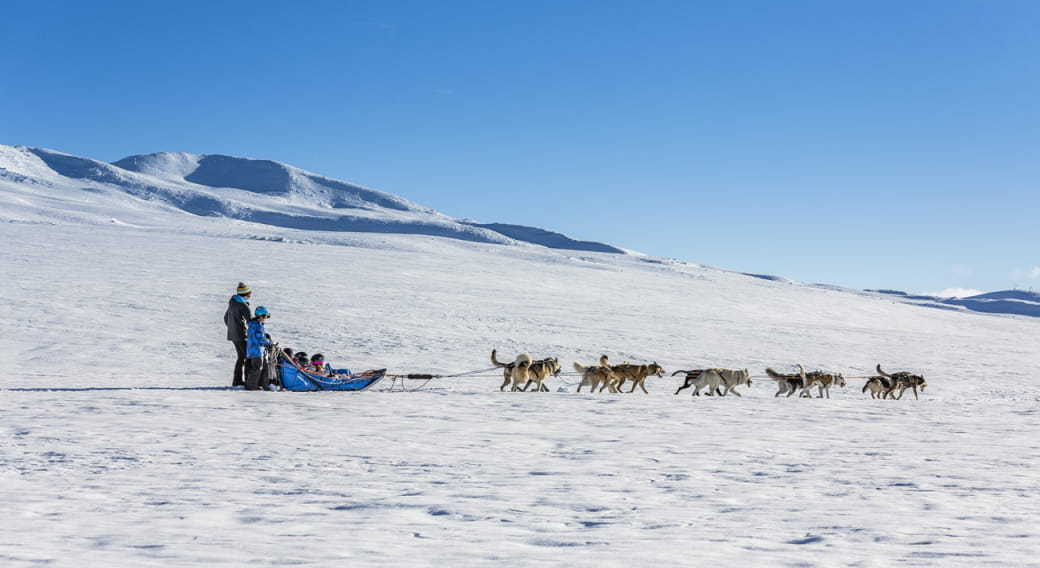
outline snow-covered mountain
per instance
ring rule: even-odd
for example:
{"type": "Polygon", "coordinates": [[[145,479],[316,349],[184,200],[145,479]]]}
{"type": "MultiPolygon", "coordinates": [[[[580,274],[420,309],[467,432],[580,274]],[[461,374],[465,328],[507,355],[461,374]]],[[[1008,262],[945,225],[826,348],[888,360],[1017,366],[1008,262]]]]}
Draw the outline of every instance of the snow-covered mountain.
{"type": "MultiPolygon", "coordinates": [[[[184,230],[184,214],[198,218],[197,231],[204,233],[214,223],[239,222],[242,238],[307,240],[326,243],[351,242],[349,235],[359,233],[423,235],[502,245],[535,245],[557,250],[629,254],[625,249],[609,244],[578,240],[559,233],[531,226],[452,218],[398,196],[314,174],[279,162],[218,155],[163,153],[130,156],[111,164],[46,149],[0,145],[0,204],[4,204],[3,216],[17,220],[77,219],[81,221],[121,223],[144,227],[177,226],[184,230]],[[273,235],[270,229],[296,230],[295,237],[273,235]]],[[[877,290],[891,298],[921,306],[1040,317],[1040,294],[1018,291],[995,292],[969,298],[951,299],[909,294],[892,290],[877,290]]],[[[747,274],[761,279],[790,282],[782,276],[747,274]]]]}
{"type": "Polygon", "coordinates": [[[181,212],[196,216],[215,217],[289,229],[342,232],[420,234],[479,242],[503,244],[526,243],[561,249],[618,253],[625,251],[609,245],[577,240],[558,233],[527,226],[493,224],[454,219],[394,195],[310,173],[278,162],[219,155],[164,153],[127,157],[112,164],[39,148],[0,146],[0,183],[5,188],[0,197],[9,207],[8,212],[47,217],[57,209],[64,215],[88,217],[101,201],[120,201],[124,206],[115,208],[121,221],[154,225],[161,212],[181,212]],[[46,188],[43,208],[33,195],[46,188]]]}
{"type": "Polygon", "coordinates": [[[1012,314],[1036,317],[1040,317],[1040,293],[1020,290],[1010,290],[986,293],[962,298],[942,298],[926,295],[913,295],[905,292],[893,290],[879,290],[878,292],[909,302],[924,306],[943,308],[955,306],[978,312],[1000,314],[1012,314]]]}
{"type": "MultiPolygon", "coordinates": [[[[575,566],[1027,566],[1036,564],[1040,385],[1034,379],[1040,318],[976,313],[930,299],[809,284],[646,256],[538,246],[506,235],[549,237],[531,228],[469,226],[399,198],[321,178],[272,162],[171,154],[129,158],[118,166],[41,150],[0,146],[0,436],[1,564],[4,568],[146,566],[575,566]],[[229,388],[234,357],[221,316],[239,280],[253,286],[253,305],[271,309],[268,330],[281,345],[323,354],[338,367],[387,369],[394,379],[360,394],[244,391],[229,388]],[[645,393],[581,392],[572,363],[596,364],[602,354],[613,362],[658,363],[668,372],[648,379],[645,393]],[[552,392],[502,392],[502,370],[489,366],[492,348],[505,360],[520,352],[560,359],[565,372],[547,380],[552,392]],[[766,370],[795,371],[797,364],[843,373],[849,384],[825,398],[780,397],[766,370]],[[686,369],[747,368],[754,378],[738,397],[675,396],[686,369]],[[918,399],[876,400],[862,389],[879,364],[886,370],[922,373],[929,383],[918,399]],[[401,377],[412,372],[440,375],[426,385],[401,377]],[[395,231],[353,232],[380,223],[395,231]]],[[[986,300],[1026,302],[1031,298],[998,294],[986,300]]]]}

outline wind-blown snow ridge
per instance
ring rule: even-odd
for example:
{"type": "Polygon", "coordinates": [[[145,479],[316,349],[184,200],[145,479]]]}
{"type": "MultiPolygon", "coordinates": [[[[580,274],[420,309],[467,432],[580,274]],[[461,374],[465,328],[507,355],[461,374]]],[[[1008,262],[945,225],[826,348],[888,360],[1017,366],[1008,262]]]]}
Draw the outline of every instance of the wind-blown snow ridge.
{"type": "Polygon", "coordinates": [[[90,219],[91,209],[102,210],[98,202],[119,202],[127,214],[149,224],[162,223],[160,213],[180,212],[202,217],[218,217],[282,228],[311,231],[416,234],[496,244],[515,245],[523,243],[553,248],[625,254],[624,250],[604,244],[581,241],[547,230],[516,225],[483,224],[455,219],[401,197],[308,172],[280,162],[219,155],[164,153],[131,156],[111,164],[45,149],[15,146],[0,146],[0,181],[19,186],[11,189],[22,195],[17,201],[38,216],[83,221],[108,221],[109,214],[90,219]],[[38,187],[50,187],[47,197],[38,196],[38,187]]]}

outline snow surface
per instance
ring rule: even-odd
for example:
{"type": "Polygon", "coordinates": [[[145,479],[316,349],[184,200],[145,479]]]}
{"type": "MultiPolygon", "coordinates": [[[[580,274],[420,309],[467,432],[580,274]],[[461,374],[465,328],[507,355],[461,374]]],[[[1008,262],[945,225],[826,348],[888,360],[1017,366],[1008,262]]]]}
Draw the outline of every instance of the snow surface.
{"type": "Polygon", "coordinates": [[[1038,566],[1040,549],[1040,390],[1033,375],[1040,357],[1037,318],[924,308],[889,295],[806,285],[651,257],[498,245],[429,236],[293,230],[157,207],[97,184],[52,177],[39,182],[39,161],[23,152],[0,182],[0,300],[6,309],[0,324],[0,422],[6,442],[0,447],[0,566],[58,566],[617,566],[642,565],[857,566],[1038,566]],[[254,288],[253,304],[271,308],[270,333],[283,345],[326,354],[335,365],[464,376],[435,379],[422,390],[351,393],[248,392],[228,389],[234,353],[221,322],[226,302],[240,279],[254,288]],[[550,379],[551,393],[500,392],[501,374],[488,370],[493,347],[505,358],[520,351],[590,364],[605,353],[615,362],[659,362],[667,371],[714,366],[750,369],[756,379],[740,398],[674,396],[680,377],[649,378],[650,395],[576,392],[576,376],[550,379]],[[776,398],[764,367],[790,370],[797,364],[843,372],[850,382],[827,399],[776,398]],[[875,401],[859,389],[878,362],[888,371],[909,370],[926,375],[929,384],[919,400],[875,401]]]}

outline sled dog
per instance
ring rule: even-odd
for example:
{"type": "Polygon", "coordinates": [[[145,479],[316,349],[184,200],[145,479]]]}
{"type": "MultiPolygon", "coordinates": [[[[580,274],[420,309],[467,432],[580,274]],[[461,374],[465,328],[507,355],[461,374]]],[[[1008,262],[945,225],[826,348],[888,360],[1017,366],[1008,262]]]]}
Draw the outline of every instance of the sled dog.
{"type": "Polygon", "coordinates": [[[862,390],[863,393],[870,392],[872,399],[882,399],[885,393],[890,389],[891,385],[890,381],[886,377],[880,376],[874,376],[868,378],[862,390]]]}
{"type": "Polygon", "coordinates": [[[493,349],[491,356],[491,361],[494,366],[502,368],[504,379],[499,391],[503,391],[505,387],[512,382],[512,372],[515,366],[513,362],[504,363],[497,360],[497,349],[493,349]]]}
{"type": "Polygon", "coordinates": [[[615,386],[617,379],[609,366],[585,366],[577,362],[573,362],[573,368],[582,374],[582,380],[578,387],[577,392],[581,392],[582,386],[588,386],[591,392],[595,392],[598,387],[601,393],[604,388],[609,388],[611,392],[618,392],[615,386]]]}
{"type": "Polygon", "coordinates": [[[677,389],[676,394],[685,388],[694,386],[693,396],[700,396],[701,389],[708,387],[706,394],[710,396],[718,392],[721,397],[731,393],[741,396],[735,389],[738,385],[751,385],[750,375],[747,369],[735,370],[715,368],[701,370],[689,371],[678,371],[672,375],[685,372],[687,376],[683,386],[677,389]]]}
{"type": "Polygon", "coordinates": [[[817,398],[823,398],[826,394],[826,398],[830,398],[829,392],[832,385],[843,387],[847,384],[842,374],[829,373],[822,371],[815,371],[805,374],[806,380],[800,396],[811,397],[811,390],[814,385],[818,388],[818,394],[817,398]]]}
{"type": "Polygon", "coordinates": [[[684,373],[686,376],[683,384],[676,390],[675,394],[678,395],[680,391],[690,387],[694,385],[706,370],[704,369],[697,369],[693,370],[679,370],[672,373],[672,377],[684,373]]]}
{"type": "Polygon", "coordinates": [[[665,372],[663,368],[655,362],[648,364],[639,365],[626,363],[618,365],[610,366],[607,360],[607,356],[603,355],[600,360],[601,366],[609,366],[616,378],[615,388],[620,392],[622,385],[627,381],[632,381],[632,388],[627,392],[632,393],[638,387],[648,394],[645,384],[646,379],[651,375],[655,375],[661,377],[665,372]]]}
{"type": "Polygon", "coordinates": [[[700,392],[702,388],[707,387],[707,395],[711,396],[717,393],[721,396],[720,386],[721,380],[721,376],[716,369],[705,369],[698,373],[695,379],[691,382],[687,379],[688,384],[683,386],[694,386],[693,396],[700,396],[700,392]]]}
{"type": "Polygon", "coordinates": [[[494,366],[503,368],[504,381],[500,387],[500,391],[512,382],[512,391],[520,390],[520,385],[526,384],[530,378],[530,367],[533,362],[531,356],[526,353],[522,353],[517,356],[515,361],[511,363],[503,363],[497,360],[497,350],[493,350],[491,356],[491,361],[494,366]]]}
{"type": "Polygon", "coordinates": [[[887,391],[884,393],[884,397],[892,398],[899,400],[907,389],[912,389],[916,400],[919,400],[918,393],[919,388],[922,392],[927,385],[924,376],[914,374],[906,371],[902,371],[891,374],[885,373],[878,364],[876,368],[878,374],[889,379],[891,384],[887,391]],[[898,397],[892,394],[898,390],[898,397]]]}
{"type": "Polygon", "coordinates": [[[737,386],[745,385],[749,387],[752,385],[749,371],[746,369],[737,370],[723,369],[712,369],[720,375],[722,385],[725,387],[720,395],[724,397],[727,393],[731,393],[739,397],[742,396],[736,389],[737,386]]]}
{"type": "Polygon", "coordinates": [[[785,393],[788,397],[796,392],[803,389],[806,382],[806,373],[802,364],[797,364],[799,370],[799,374],[781,374],[771,368],[766,369],[766,374],[776,381],[778,386],[778,391],[774,396],[775,398],[785,393]]]}
{"type": "Polygon", "coordinates": [[[548,388],[542,383],[549,375],[557,376],[561,370],[561,366],[556,358],[545,358],[531,363],[529,367],[529,379],[524,385],[521,390],[526,391],[529,386],[534,384],[536,387],[534,392],[543,391],[548,391],[548,388]]]}

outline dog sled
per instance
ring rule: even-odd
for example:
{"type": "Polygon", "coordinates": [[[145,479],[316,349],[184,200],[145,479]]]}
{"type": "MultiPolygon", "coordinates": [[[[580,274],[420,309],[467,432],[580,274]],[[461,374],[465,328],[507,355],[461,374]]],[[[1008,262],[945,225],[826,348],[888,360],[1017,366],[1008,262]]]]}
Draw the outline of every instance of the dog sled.
{"type": "Polygon", "coordinates": [[[301,369],[285,357],[281,357],[277,366],[281,381],[281,385],[284,390],[297,392],[332,391],[351,391],[358,392],[370,389],[385,377],[386,369],[370,370],[357,374],[346,373],[340,374],[333,370],[334,376],[330,377],[301,369]]]}

